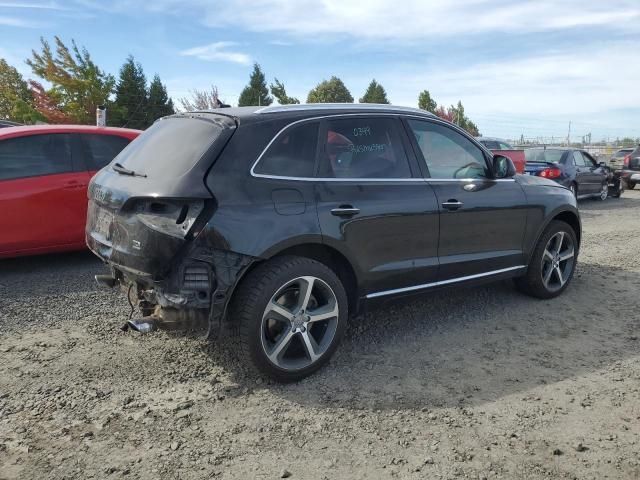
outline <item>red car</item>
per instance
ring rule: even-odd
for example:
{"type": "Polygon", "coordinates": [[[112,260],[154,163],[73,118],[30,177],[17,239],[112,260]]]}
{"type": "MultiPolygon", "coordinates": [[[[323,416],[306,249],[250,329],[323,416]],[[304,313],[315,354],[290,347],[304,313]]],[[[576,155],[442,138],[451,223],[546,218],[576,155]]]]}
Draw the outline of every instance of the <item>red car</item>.
{"type": "Polygon", "coordinates": [[[492,153],[506,156],[511,159],[515,166],[517,173],[524,173],[526,163],[525,154],[523,149],[514,149],[510,144],[503,140],[491,137],[475,137],[479,142],[489,149],[492,153]]]}
{"type": "Polygon", "coordinates": [[[0,128],[0,258],[81,249],[85,248],[84,235],[87,206],[87,187],[92,176],[111,161],[119,152],[142,132],[137,130],[104,127],[65,125],[43,125],[0,128]]]}

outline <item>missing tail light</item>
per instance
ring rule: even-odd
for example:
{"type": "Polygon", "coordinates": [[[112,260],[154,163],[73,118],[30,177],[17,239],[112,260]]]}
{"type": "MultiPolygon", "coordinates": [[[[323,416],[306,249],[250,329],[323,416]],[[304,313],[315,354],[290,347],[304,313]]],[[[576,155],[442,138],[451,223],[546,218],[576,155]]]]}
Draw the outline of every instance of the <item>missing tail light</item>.
{"type": "Polygon", "coordinates": [[[193,226],[204,208],[204,200],[191,200],[187,201],[168,199],[155,199],[141,199],[137,200],[133,208],[137,217],[143,224],[152,229],[179,238],[184,238],[190,233],[193,226]]]}
{"type": "Polygon", "coordinates": [[[539,176],[550,179],[554,179],[559,178],[562,174],[561,170],[559,168],[555,167],[550,167],[552,168],[547,168],[539,172],[539,176]]]}

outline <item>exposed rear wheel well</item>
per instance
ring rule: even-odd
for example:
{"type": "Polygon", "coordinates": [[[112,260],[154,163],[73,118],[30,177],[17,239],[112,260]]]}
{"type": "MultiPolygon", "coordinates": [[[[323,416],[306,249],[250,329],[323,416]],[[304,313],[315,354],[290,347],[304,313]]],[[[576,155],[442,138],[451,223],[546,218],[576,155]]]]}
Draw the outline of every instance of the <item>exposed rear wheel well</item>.
{"type": "MultiPolygon", "coordinates": [[[[258,266],[268,261],[272,258],[283,256],[298,256],[312,259],[324,264],[336,274],[344,286],[348,299],[350,312],[355,312],[358,307],[358,287],[357,278],[353,269],[349,261],[341,253],[334,249],[325,245],[319,244],[303,244],[292,247],[286,249],[265,260],[254,262],[243,274],[238,284],[244,281],[253,270],[258,266]]],[[[238,288],[236,284],[234,291],[238,288]]]]}
{"type": "Polygon", "coordinates": [[[342,283],[348,296],[349,305],[349,309],[352,313],[357,309],[358,299],[357,277],[348,259],[338,251],[328,246],[319,244],[304,244],[291,247],[278,253],[276,256],[281,256],[290,255],[310,258],[324,264],[332,270],[338,277],[342,283]]]}

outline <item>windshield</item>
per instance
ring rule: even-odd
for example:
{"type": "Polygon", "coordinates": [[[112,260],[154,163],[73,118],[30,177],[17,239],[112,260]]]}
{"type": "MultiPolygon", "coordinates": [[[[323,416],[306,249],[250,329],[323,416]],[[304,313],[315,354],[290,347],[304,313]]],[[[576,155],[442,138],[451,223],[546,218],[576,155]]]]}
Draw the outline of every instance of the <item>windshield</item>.
{"type": "Polygon", "coordinates": [[[155,123],[134,141],[129,144],[113,161],[111,165],[119,164],[123,167],[132,171],[149,176],[179,176],[190,170],[200,159],[219,136],[224,129],[234,125],[233,121],[226,117],[184,117],[178,116],[166,118],[155,123]]]}
{"type": "Polygon", "coordinates": [[[527,162],[560,162],[561,159],[565,151],[561,150],[545,149],[546,150],[538,149],[531,149],[525,151],[525,157],[527,162]]]}

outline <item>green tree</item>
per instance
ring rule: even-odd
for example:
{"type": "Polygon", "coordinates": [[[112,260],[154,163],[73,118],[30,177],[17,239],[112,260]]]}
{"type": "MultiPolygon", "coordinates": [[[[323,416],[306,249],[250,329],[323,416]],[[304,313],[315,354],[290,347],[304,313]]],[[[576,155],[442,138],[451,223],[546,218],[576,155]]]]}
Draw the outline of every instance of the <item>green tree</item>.
{"type": "Polygon", "coordinates": [[[470,134],[474,136],[479,136],[479,131],[477,127],[465,114],[464,108],[460,100],[455,107],[452,105],[449,109],[449,113],[452,119],[451,121],[459,126],[465,130],[470,134]]]}
{"type": "Polygon", "coordinates": [[[386,92],[383,86],[378,83],[374,78],[369,85],[363,97],[359,99],[360,104],[361,103],[390,104],[387,98],[386,92]]]}
{"type": "Polygon", "coordinates": [[[269,90],[266,83],[265,76],[258,63],[254,63],[253,71],[250,76],[249,84],[244,88],[239,97],[238,106],[268,106],[273,102],[273,98],[269,94],[269,90]]]}
{"type": "Polygon", "coordinates": [[[130,128],[145,129],[150,123],[147,117],[147,107],[148,101],[147,81],[140,63],[135,62],[134,58],[130,54],[120,69],[118,81],[115,90],[115,101],[109,107],[107,117],[109,125],[122,127],[125,126],[130,128]]]}
{"type": "Polygon", "coordinates": [[[432,98],[428,90],[423,90],[419,95],[418,101],[418,105],[420,109],[428,111],[432,113],[436,113],[437,105],[436,101],[432,98]]]}
{"type": "Polygon", "coordinates": [[[0,119],[5,119],[19,122],[23,122],[22,114],[25,107],[30,105],[32,101],[32,97],[27,83],[19,72],[12,66],[7,63],[4,59],[0,58],[0,119]],[[20,101],[20,112],[17,111],[18,104],[20,101]]]}
{"type": "Polygon", "coordinates": [[[328,80],[324,80],[308,93],[307,103],[353,103],[354,99],[349,91],[342,81],[337,76],[333,76],[328,80]]]}
{"type": "Polygon", "coordinates": [[[56,48],[54,53],[48,42],[41,38],[42,51],[39,53],[33,50],[32,57],[26,61],[36,75],[47,81],[52,86],[46,93],[56,101],[60,110],[71,117],[77,123],[90,124],[95,122],[96,107],[106,103],[112,93],[115,82],[113,76],[105,73],[93,62],[89,53],[85,48],[79,49],[73,39],[71,48],[67,47],[57,35],[55,41],[56,48]]]}
{"type": "Polygon", "coordinates": [[[269,86],[272,94],[277,100],[280,105],[293,104],[298,104],[301,102],[296,98],[288,96],[285,89],[284,84],[275,78],[273,83],[269,86]]]}
{"type": "Polygon", "coordinates": [[[162,83],[160,77],[156,74],[150,84],[147,105],[147,120],[149,125],[159,118],[165,116],[174,114],[175,111],[172,99],[168,95],[166,88],[162,83]]]}

